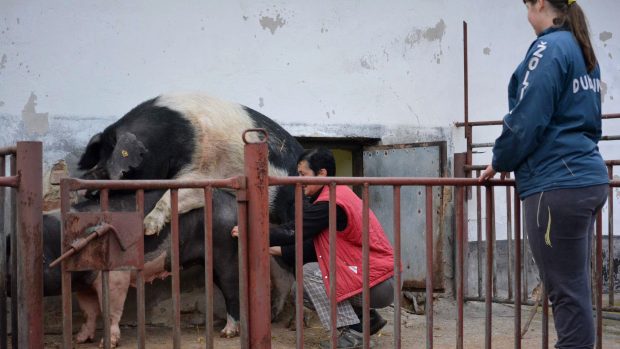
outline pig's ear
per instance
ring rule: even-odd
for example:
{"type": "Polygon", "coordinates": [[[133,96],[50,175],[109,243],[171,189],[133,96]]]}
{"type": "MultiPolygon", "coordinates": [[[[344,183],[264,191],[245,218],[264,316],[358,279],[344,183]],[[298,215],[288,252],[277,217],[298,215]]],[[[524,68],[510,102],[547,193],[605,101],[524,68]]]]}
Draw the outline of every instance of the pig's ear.
{"type": "Polygon", "coordinates": [[[90,140],[83,155],[81,157],[79,161],[78,166],[80,170],[88,170],[94,167],[98,163],[100,159],[101,139],[101,133],[96,133],[90,140]]]}
{"type": "Polygon", "coordinates": [[[132,168],[137,168],[142,163],[143,155],[148,151],[142,142],[131,132],[125,132],[117,140],[115,147],[107,163],[107,169],[110,179],[121,179],[124,173],[126,173],[132,168]]]}

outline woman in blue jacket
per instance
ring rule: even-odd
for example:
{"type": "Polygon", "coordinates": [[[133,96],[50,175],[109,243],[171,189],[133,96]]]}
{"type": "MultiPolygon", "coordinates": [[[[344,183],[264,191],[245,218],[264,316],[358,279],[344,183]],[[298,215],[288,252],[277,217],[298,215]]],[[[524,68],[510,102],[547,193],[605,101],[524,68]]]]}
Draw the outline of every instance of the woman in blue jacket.
{"type": "Polygon", "coordinates": [[[608,193],[608,174],[597,144],[601,136],[601,93],[600,71],[591,43],[584,13],[575,0],[524,0],[529,20],[538,38],[531,44],[525,58],[513,73],[509,85],[509,113],[503,118],[503,131],[494,144],[492,162],[480,176],[481,182],[491,178],[498,172],[515,172],[517,190],[523,202],[525,227],[533,254],[552,305],[557,336],[556,348],[592,348],[594,343],[594,329],[591,300],[590,273],[590,257],[592,233],[596,215],[604,204],[608,193]]]}

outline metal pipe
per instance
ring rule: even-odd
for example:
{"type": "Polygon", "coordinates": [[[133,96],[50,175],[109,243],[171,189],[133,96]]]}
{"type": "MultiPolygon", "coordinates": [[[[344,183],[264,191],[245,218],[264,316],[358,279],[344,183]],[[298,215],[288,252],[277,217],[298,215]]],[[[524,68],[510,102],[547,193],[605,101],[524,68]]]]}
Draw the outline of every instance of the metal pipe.
{"type": "MultiPolygon", "coordinates": [[[[63,348],[72,348],[72,302],[71,279],[71,273],[67,270],[66,261],[63,261],[61,265],[61,273],[62,277],[61,281],[62,293],[63,317],[63,348]]],[[[66,181],[61,181],[60,189],[61,187],[61,215],[64,222],[70,211],[70,191],[66,181]]],[[[61,253],[64,253],[70,242],[66,240],[66,233],[64,224],[61,224],[61,253]]]]}
{"type": "Polygon", "coordinates": [[[485,330],[485,349],[491,349],[492,345],[491,337],[492,335],[492,299],[493,295],[492,291],[493,261],[493,241],[492,232],[493,230],[492,225],[493,189],[490,187],[486,187],[486,264],[485,300],[485,309],[486,313],[485,330]]]}
{"type": "MultiPolygon", "coordinates": [[[[145,328],[145,283],[143,270],[137,270],[136,277],[137,314],[137,324],[138,326],[137,331],[138,349],[145,349],[145,339],[146,335],[145,328]]],[[[144,190],[138,190],[136,194],[136,210],[141,218],[140,221],[143,222],[144,216],[144,190]]]]}
{"type": "Polygon", "coordinates": [[[17,151],[17,146],[10,146],[8,147],[0,147],[0,156],[13,155],[15,155],[17,151]]]}
{"type": "Polygon", "coordinates": [[[330,309],[330,318],[331,340],[332,348],[337,348],[337,339],[338,335],[337,330],[337,310],[336,294],[337,290],[336,259],[336,207],[337,209],[336,200],[336,183],[332,181],[329,184],[329,261],[329,283],[330,287],[329,291],[330,309]]]}
{"type": "Polygon", "coordinates": [[[515,345],[515,349],[521,349],[521,204],[519,196],[516,192],[514,198],[514,213],[515,221],[514,219],[515,248],[514,255],[515,259],[514,268],[514,289],[516,294],[514,298],[515,308],[515,322],[514,327],[515,345]]]}
{"type": "MultiPolygon", "coordinates": [[[[608,192],[607,204],[608,212],[608,251],[607,255],[609,256],[608,261],[608,270],[610,271],[608,274],[608,304],[612,305],[615,304],[614,293],[615,295],[615,275],[612,271],[614,266],[614,260],[611,256],[614,256],[614,231],[613,218],[614,198],[614,194],[610,187],[610,189],[608,192]]],[[[614,175],[612,166],[608,166],[608,175],[610,180],[612,180],[614,175]]]]}
{"type": "MultiPolygon", "coordinates": [[[[476,203],[477,213],[476,220],[477,240],[476,244],[477,250],[477,270],[478,292],[478,297],[482,298],[483,271],[482,262],[482,246],[483,242],[482,235],[482,202],[481,193],[482,189],[478,186],[476,189],[476,203]]],[[[476,177],[480,177],[480,170],[476,170],[476,177]]]]}
{"type": "Polygon", "coordinates": [[[248,227],[247,223],[248,215],[248,208],[246,182],[242,180],[241,185],[241,189],[237,191],[238,211],[238,219],[239,235],[238,240],[239,262],[239,279],[240,301],[240,345],[242,349],[250,349],[249,328],[249,309],[248,270],[248,227]]]}
{"type": "Polygon", "coordinates": [[[249,295],[249,320],[248,318],[251,345],[256,348],[267,349],[271,348],[271,310],[270,267],[269,244],[269,189],[268,168],[269,168],[267,143],[263,142],[257,143],[245,144],[245,174],[247,178],[248,212],[249,228],[248,237],[248,257],[251,269],[248,276],[249,295]]]}
{"type": "Polygon", "coordinates": [[[301,185],[297,184],[295,187],[295,255],[295,264],[296,286],[295,292],[296,316],[296,345],[297,349],[304,349],[303,335],[304,331],[304,324],[303,287],[303,194],[301,185]]]}
{"type": "Polygon", "coordinates": [[[426,267],[426,331],[426,345],[427,349],[433,349],[433,269],[433,218],[432,195],[433,186],[426,186],[426,267]]]}
{"type": "Polygon", "coordinates": [[[457,191],[455,207],[456,205],[456,280],[457,294],[456,298],[457,306],[457,313],[456,346],[457,349],[463,349],[463,326],[464,319],[463,315],[464,293],[464,225],[465,221],[464,214],[464,206],[465,202],[464,197],[464,187],[458,186],[456,189],[457,191]]]}
{"type": "Polygon", "coordinates": [[[109,278],[109,270],[101,270],[102,280],[102,298],[103,322],[104,332],[103,345],[104,349],[111,349],[111,340],[110,317],[110,301],[109,278]]]}
{"type": "Polygon", "coordinates": [[[173,317],[173,349],[181,349],[181,327],[180,310],[181,306],[180,299],[180,273],[179,250],[179,226],[178,203],[178,190],[173,188],[170,192],[171,202],[171,256],[172,278],[172,295],[173,317]]]}
{"type": "Polygon", "coordinates": [[[506,223],[507,231],[506,230],[507,238],[507,269],[506,267],[507,274],[507,278],[508,298],[513,299],[512,277],[512,255],[513,257],[512,248],[512,211],[511,188],[506,186],[506,205],[507,225],[506,223]]]}
{"type": "Polygon", "coordinates": [[[370,349],[370,301],[369,270],[370,267],[369,262],[370,240],[369,239],[369,188],[368,184],[364,184],[362,192],[363,209],[362,212],[362,265],[363,287],[362,295],[363,303],[362,311],[363,315],[362,325],[363,329],[363,345],[364,349],[370,349]]]}
{"type": "Polygon", "coordinates": [[[401,284],[402,280],[401,271],[401,186],[394,186],[393,189],[394,215],[394,220],[393,224],[394,228],[394,249],[395,255],[394,264],[395,276],[394,299],[395,304],[394,321],[394,349],[400,349],[402,340],[401,337],[401,284]]]}
{"type": "Polygon", "coordinates": [[[214,303],[213,299],[214,295],[213,278],[213,223],[213,204],[212,195],[213,191],[211,187],[204,187],[204,199],[205,203],[204,214],[204,240],[205,262],[205,329],[206,347],[209,349],[213,349],[214,345],[213,330],[214,321],[213,316],[213,307],[214,303]]]}
{"type": "MultiPolygon", "coordinates": [[[[363,185],[367,183],[372,186],[380,185],[389,186],[397,185],[414,186],[456,186],[460,185],[467,186],[515,186],[515,180],[508,180],[492,179],[481,183],[477,178],[416,177],[338,177],[337,181],[338,185],[363,185]]],[[[308,176],[306,177],[281,177],[269,176],[269,186],[282,185],[294,185],[298,183],[306,185],[311,184],[329,185],[334,179],[334,177],[308,176]]]]}
{"type": "MultiPolygon", "coordinates": [[[[8,345],[7,316],[8,312],[7,305],[6,278],[7,280],[7,258],[6,253],[7,249],[6,245],[5,222],[5,210],[6,190],[4,186],[0,185],[0,349],[6,349],[8,345]]],[[[0,179],[4,178],[6,174],[6,160],[5,155],[0,155],[0,179]]]]}
{"type": "Polygon", "coordinates": [[[190,188],[201,189],[207,186],[235,189],[240,189],[240,177],[233,177],[226,179],[185,180],[98,180],[87,180],[72,178],[64,178],[63,180],[67,182],[71,190],[88,189],[95,189],[106,188],[112,190],[164,189],[173,189],[190,188]]]}
{"type": "Polygon", "coordinates": [[[18,314],[18,321],[20,325],[17,329],[19,348],[43,348],[43,342],[43,291],[43,261],[42,206],[43,202],[42,193],[42,142],[17,142],[17,171],[20,177],[20,182],[17,195],[18,230],[16,235],[18,256],[17,271],[15,282],[17,286],[18,314]]]}
{"type": "Polygon", "coordinates": [[[7,176],[9,177],[2,176],[4,177],[0,177],[0,187],[14,187],[14,188],[18,187],[19,183],[19,177],[13,176],[7,176]]]}

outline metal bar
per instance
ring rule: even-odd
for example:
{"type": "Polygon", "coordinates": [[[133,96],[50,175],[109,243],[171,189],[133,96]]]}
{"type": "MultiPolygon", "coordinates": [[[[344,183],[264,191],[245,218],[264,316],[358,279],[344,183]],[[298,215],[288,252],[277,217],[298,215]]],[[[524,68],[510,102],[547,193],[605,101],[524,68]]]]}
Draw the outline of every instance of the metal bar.
{"type": "MultiPolygon", "coordinates": [[[[382,185],[387,186],[399,185],[414,186],[456,186],[460,185],[467,186],[511,186],[515,186],[515,180],[511,180],[491,179],[482,183],[476,178],[434,177],[338,177],[337,180],[338,185],[363,185],[367,183],[372,186],[382,185]]],[[[294,185],[298,183],[304,184],[321,185],[328,185],[335,179],[332,177],[310,176],[302,177],[283,177],[269,176],[269,186],[282,185],[294,185]]]]}
{"type": "MultiPolygon", "coordinates": [[[[602,217],[602,212],[599,210],[596,220],[596,275],[595,273],[596,283],[595,297],[596,307],[596,349],[602,349],[602,333],[603,329],[602,318],[602,299],[603,287],[602,266],[603,262],[602,253],[603,246],[602,245],[603,240],[602,217]]],[[[614,277],[611,269],[609,272],[610,278],[614,277]]],[[[613,260],[613,254],[608,257],[613,260]]]]}
{"type": "Polygon", "coordinates": [[[17,147],[15,146],[11,146],[7,147],[0,147],[0,156],[13,155],[15,155],[17,151],[17,147]]]}
{"type": "MultiPolygon", "coordinates": [[[[110,317],[110,312],[109,305],[110,301],[109,284],[109,270],[101,270],[102,280],[102,309],[103,313],[104,343],[104,349],[111,349],[111,340],[110,317]]],[[[109,189],[105,188],[100,190],[100,201],[101,211],[105,213],[109,211],[109,189]]]]}
{"type": "Polygon", "coordinates": [[[506,186],[506,208],[507,222],[506,226],[507,230],[507,269],[506,267],[507,274],[507,278],[508,298],[511,299],[513,298],[512,277],[512,255],[513,257],[512,248],[512,211],[511,188],[506,186]]]}
{"type": "MultiPolygon", "coordinates": [[[[63,318],[63,348],[72,348],[72,303],[71,280],[71,273],[66,270],[66,260],[61,263],[61,277],[63,318]]],[[[62,223],[66,220],[67,215],[70,211],[70,192],[67,179],[62,179],[60,185],[61,193],[60,197],[61,201],[61,211],[62,223]]],[[[65,252],[66,248],[70,242],[66,240],[65,224],[61,224],[61,253],[65,252]]]]}
{"type": "Polygon", "coordinates": [[[110,318],[110,301],[109,278],[109,270],[101,270],[102,280],[102,303],[103,317],[104,339],[103,344],[104,349],[111,349],[111,341],[110,318]]]}
{"type": "Polygon", "coordinates": [[[492,266],[492,278],[493,296],[497,296],[498,292],[497,289],[497,260],[499,259],[494,258],[495,251],[497,251],[496,238],[495,212],[495,206],[494,189],[491,188],[491,197],[492,195],[490,206],[491,204],[491,216],[486,218],[491,221],[492,243],[493,247],[492,249],[493,253],[492,266]]]}
{"type": "Polygon", "coordinates": [[[18,206],[18,219],[17,248],[20,256],[16,275],[18,307],[18,321],[21,326],[17,329],[19,348],[43,348],[43,320],[41,314],[43,314],[43,266],[42,215],[42,142],[17,142],[17,171],[20,177],[20,183],[17,196],[18,206]]]}
{"type": "Polygon", "coordinates": [[[486,256],[486,268],[485,299],[486,320],[485,323],[485,349],[491,349],[492,345],[492,299],[493,295],[492,291],[493,261],[493,230],[492,225],[493,189],[490,187],[486,187],[486,256]]]}
{"type": "MultiPolygon", "coordinates": [[[[483,271],[482,262],[482,242],[483,244],[482,235],[482,208],[481,187],[477,186],[476,189],[476,200],[477,216],[476,220],[477,240],[476,244],[477,248],[477,268],[478,290],[478,297],[482,298],[483,271]]],[[[481,175],[480,170],[476,170],[476,179],[481,175]]]]}
{"type": "MultiPolygon", "coordinates": [[[[7,257],[6,253],[7,249],[6,245],[5,222],[5,212],[6,188],[0,185],[0,349],[6,349],[8,344],[7,317],[8,312],[7,305],[6,278],[7,280],[7,257]]],[[[0,155],[0,180],[6,175],[6,159],[5,155],[0,155]]]]}
{"type": "Polygon", "coordinates": [[[542,286],[543,284],[542,313],[542,339],[541,348],[548,349],[549,340],[548,336],[549,330],[548,326],[549,324],[548,318],[549,308],[548,296],[546,288],[543,281],[542,286]]]}
{"type": "MultiPolygon", "coordinates": [[[[16,188],[11,188],[9,191],[9,221],[9,229],[8,234],[14,237],[10,240],[11,247],[10,273],[15,279],[17,276],[17,265],[18,257],[17,240],[16,236],[17,232],[17,192],[16,188]]],[[[12,348],[17,349],[18,347],[19,336],[18,329],[18,301],[17,297],[11,297],[11,321],[12,343],[12,348]]],[[[17,172],[16,156],[14,152],[10,159],[10,176],[16,176],[17,172]]],[[[17,282],[11,282],[11,295],[17,295],[17,282]]]]}
{"type": "Polygon", "coordinates": [[[242,189],[237,192],[238,208],[238,219],[239,235],[238,240],[239,262],[239,280],[240,302],[240,345],[242,349],[250,349],[249,332],[249,309],[248,270],[248,256],[247,229],[248,209],[246,183],[242,181],[242,189]]]}
{"type": "Polygon", "coordinates": [[[205,205],[204,214],[204,232],[205,270],[205,328],[206,348],[213,349],[214,344],[213,329],[214,324],[213,313],[213,307],[214,303],[213,299],[214,295],[213,278],[213,202],[212,198],[213,190],[211,187],[204,187],[204,194],[205,205]]]}
{"type": "Polygon", "coordinates": [[[465,221],[464,214],[464,206],[465,202],[464,197],[464,187],[459,186],[455,189],[457,190],[456,201],[456,253],[456,280],[457,294],[456,298],[457,304],[457,313],[456,346],[457,349],[463,349],[463,332],[464,319],[463,315],[464,293],[464,225],[465,221]]]}
{"type": "Polygon", "coordinates": [[[170,192],[171,196],[171,230],[172,234],[171,239],[171,258],[172,280],[172,301],[174,322],[173,335],[173,349],[181,349],[180,307],[180,274],[179,251],[179,226],[178,203],[178,190],[173,188],[170,192]]]}
{"type": "Polygon", "coordinates": [[[395,255],[394,264],[395,276],[394,299],[395,304],[394,305],[395,312],[394,313],[394,349],[400,349],[402,340],[401,335],[401,275],[401,186],[394,186],[393,189],[394,213],[394,220],[393,224],[394,228],[394,249],[395,255]]]}
{"type": "MultiPolygon", "coordinates": [[[[138,349],[145,349],[145,339],[146,335],[145,328],[145,283],[143,270],[137,270],[136,279],[137,314],[137,337],[138,349]]],[[[136,194],[136,209],[141,218],[140,222],[143,222],[144,214],[144,190],[138,190],[136,194]]]]}
{"type": "MultiPolygon", "coordinates": [[[[469,100],[468,59],[468,27],[467,22],[463,21],[463,72],[464,76],[463,80],[464,86],[464,124],[465,128],[466,148],[466,158],[465,163],[469,165],[473,164],[472,143],[473,134],[473,129],[470,125],[469,116],[469,100]]],[[[471,171],[466,171],[466,177],[471,177],[471,171]]]]}
{"type": "Polygon", "coordinates": [[[1,177],[0,178],[0,187],[17,187],[19,184],[19,177],[11,176],[3,177],[5,176],[1,177]]]}
{"type": "Polygon", "coordinates": [[[493,147],[494,145],[494,143],[472,143],[471,146],[471,148],[486,148],[493,147]]]}
{"type": "MultiPolygon", "coordinates": [[[[608,193],[607,205],[608,211],[608,247],[608,270],[610,271],[608,274],[608,305],[614,305],[615,303],[614,295],[615,291],[615,275],[612,271],[614,266],[614,247],[613,211],[614,203],[614,193],[611,187],[608,193]]],[[[612,180],[614,175],[612,166],[608,166],[608,171],[609,179],[612,180]]]]}
{"type": "MultiPolygon", "coordinates": [[[[529,264],[530,260],[528,257],[529,245],[528,236],[526,232],[527,231],[523,231],[523,259],[522,257],[523,265],[522,281],[523,285],[522,302],[528,301],[528,282],[529,264]]],[[[522,216],[521,218],[524,222],[524,213],[522,210],[522,216]]]]}
{"type": "Polygon", "coordinates": [[[250,342],[253,348],[267,349],[271,348],[271,308],[270,271],[269,240],[269,189],[268,168],[269,168],[267,143],[263,142],[259,143],[245,144],[245,174],[247,178],[247,191],[249,208],[248,215],[249,224],[248,243],[248,258],[251,263],[251,269],[248,276],[248,287],[253,291],[249,293],[249,322],[250,342]]]}
{"type": "Polygon", "coordinates": [[[515,259],[514,266],[514,289],[516,294],[514,298],[515,308],[515,322],[514,327],[515,345],[515,349],[521,349],[521,205],[519,195],[515,192],[514,199],[514,213],[515,221],[514,219],[515,248],[514,255],[515,259]]]}
{"type": "Polygon", "coordinates": [[[369,234],[369,188],[368,184],[363,185],[362,198],[363,202],[362,221],[362,248],[363,290],[362,294],[363,300],[362,316],[363,336],[363,345],[364,349],[370,349],[370,297],[369,274],[369,253],[370,249],[369,234]]]}
{"type": "Polygon", "coordinates": [[[432,195],[433,186],[426,186],[426,264],[426,345],[427,349],[433,349],[433,218],[432,195]]]}
{"type": "MultiPolygon", "coordinates": [[[[501,125],[503,124],[503,120],[491,120],[487,121],[469,121],[467,124],[463,122],[456,122],[455,125],[456,127],[475,126],[482,126],[501,125]]],[[[602,115],[602,119],[616,119],[620,118],[620,113],[615,113],[617,114],[604,114],[602,115]]]]}
{"type": "Polygon", "coordinates": [[[337,343],[338,333],[336,329],[337,327],[337,316],[336,287],[337,283],[336,268],[336,191],[336,183],[332,181],[329,185],[329,266],[329,283],[330,287],[329,291],[330,307],[331,344],[333,349],[337,348],[337,343]]]}
{"type": "Polygon", "coordinates": [[[97,189],[106,188],[112,190],[165,189],[173,189],[190,188],[201,189],[207,186],[228,188],[233,189],[240,189],[240,177],[234,177],[226,179],[185,180],[99,180],[86,180],[74,178],[69,178],[68,181],[71,190],[88,189],[97,189]]]}
{"type": "Polygon", "coordinates": [[[304,349],[304,317],[303,294],[303,194],[301,185],[297,184],[295,187],[295,229],[296,233],[295,238],[295,264],[296,286],[295,290],[296,318],[296,349],[304,349]]]}

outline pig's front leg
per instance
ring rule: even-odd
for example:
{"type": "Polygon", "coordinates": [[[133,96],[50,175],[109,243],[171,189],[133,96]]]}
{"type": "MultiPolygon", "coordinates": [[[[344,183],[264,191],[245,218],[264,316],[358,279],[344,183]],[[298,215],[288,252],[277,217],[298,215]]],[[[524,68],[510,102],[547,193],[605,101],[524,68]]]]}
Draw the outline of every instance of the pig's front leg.
{"type": "MultiPolygon", "coordinates": [[[[112,348],[116,348],[120,343],[121,334],[119,324],[123,311],[125,301],[130,283],[131,275],[131,271],[109,271],[109,291],[110,299],[109,303],[110,307],[110,339],[112,348]]],[[[103,314],[102,295],[103,297],[101,273],[94,283],[99,297],[99,301],[103,314]]],[[[103,337],[99,346],[103,348],[103,337]]]]}
{"type": "Polygon", "coordinates": [[[84,290],[76,293],[78,304],[83,313],[84,313],[85,321],[82,325],[80,330],[76,335],[75,339],[77,343],[93,342],[95,336],[96,322],[97,318],[100,313],[100,307],[95,289],[90,290],[84,290]]]}

